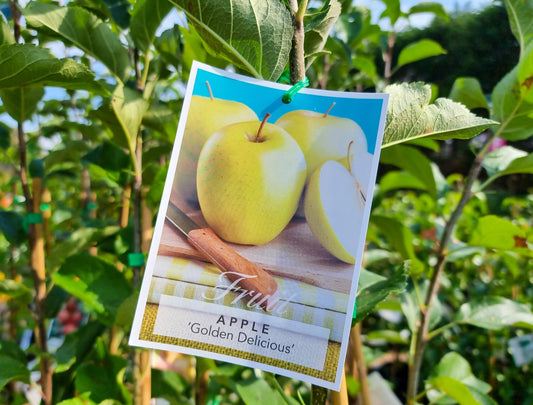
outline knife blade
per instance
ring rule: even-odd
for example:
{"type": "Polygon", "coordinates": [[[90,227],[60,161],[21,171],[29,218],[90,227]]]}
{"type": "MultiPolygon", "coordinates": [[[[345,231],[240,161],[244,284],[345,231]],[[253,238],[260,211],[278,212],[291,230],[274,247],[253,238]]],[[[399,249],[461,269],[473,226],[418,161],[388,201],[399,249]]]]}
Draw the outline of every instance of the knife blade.
{"type": "Polygon", "coordinates": [[[173,203],[169,201],[166,216],[167,221],[171,224],[187,238],[188,242],[224,273],[233,282],[238,281],[238,286],[247,292],[253,302],[259,303],[264,308],[271,308],[279,299],[278,285],[273,277],[257,264],[243,257],[216,235],[214,231],[207,227],[200,227],[193,221],[179,208],[173,203]]]}

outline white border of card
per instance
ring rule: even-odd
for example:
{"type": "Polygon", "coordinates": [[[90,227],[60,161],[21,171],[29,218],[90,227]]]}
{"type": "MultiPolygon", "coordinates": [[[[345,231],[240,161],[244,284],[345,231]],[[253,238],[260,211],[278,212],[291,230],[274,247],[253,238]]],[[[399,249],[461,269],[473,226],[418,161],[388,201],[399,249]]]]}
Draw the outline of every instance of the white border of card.
{"type": "MultiPolygon", "coordinates": [[[[191,70],[165,184],[129,341],[130,345],[194,355],[260,369],[338,391],[340,387],[356,297],[360,266],[364,250],[364,241],[367,229],[384,128],[388,98],[388,94],[340,92],[304,88],[295,95],[291,106],[281,102],[281,96],[292,86],[251,78],[194,61],[191,70]],[[235,288],[237,282],[219,275],[210,266],[207,270],[200,264],[190,271],[210,271],[215,284],[200,285],[198,280],[159,279],[164,264],[171,266],[172,258],[163,258],[160,248],[166,224],[166,213],[174,192],[177,167],[192,96],[200,73],[233,80],[239,84],[233,94],[231,85],[216,93],[217,98],[228,100],[254,100],[254,107],[260,121],[264,118],[258,115],[267,109],[278,110],[278,115],[297,108],[299,99],[318,104],[335,99],[343,106],[344,115],[356,114],[354,109],[372,104],[374,113],[367,117],[359,113],[351,119],[360,124],[360,120],[374,120],[364,128],[372,128],[372,134],[365,133],[366,137],[372,136],[368,151],[372,156],[367,189],[369,203],[365,204],[360,228],[353,231],[359,239],[355,253],[355,265],[348,264],[349,277],[346,282],[338,282],[345,290],[340,293],[330,290],[315,279],[306,262],[302,274],[310,273],[307,279],[295,280],[285,274],[274,272],[285,291],[301,288],[297,296],[304,301],[293,302],[289,300],[282,305],[291,305],[291,318],[284,317],[263,307],[247,308],[235,304],[235,298],[228,304],[229,291],[235,288]],[[141,339],[142,325],[148,304],[154,295],[154,279],[168,283],[159,290],[157,297],[157,315],[151,334],[179,339],[180,345],[141,339]],[[336,370],[332,369],[330,381],[319,377],[328,353],[328,344],[332,339],[332,325],[336,323],[336,370]],[[309,314],[304,314],[321,294],[327,294],[328,304],[345,295],[345,300],[335,308],[316,312],[315,318],[321,318],[321,322],[309,322],[309,314]],[[191,284],[200,296],[188,296],[183,291],[191,291],[191,284]],[[244,352],[248,353],[245,358],[222,353],[244,352]],[[188,342],[201,343],[202,349],[188,346],[188,342]],[[313,375],[294,370],[320,370],[313,375]],[[244,94],[252,85],[256,90],[252,94],[244,94]],[[304,289],[310,297],[308,301],[302,298],[304,289]],[[275,359],[266,365],[265,358],[275,359]],[[263,101],[263,108],[256,107],[263,101]],[[215,302],[217,293],[221,299],[215,302]],[[292,363],[296,367],[285,367],[292,363]],[[211,301],[202,298],[211,297],[211,301]]],[[[261,256],[259,247],[247,247],[237,252],[256,264],[261,256]]],[[[335,272],[326,272],[324,279],[334,279],[335,272]]],[[[206,111],[205,119],[209,119],[210,112],[206,111]]],[[[304,243],[297,239],[294,244],[304,243]]],[[[306,258],[305,253],[297,257],[306,258]]]]}

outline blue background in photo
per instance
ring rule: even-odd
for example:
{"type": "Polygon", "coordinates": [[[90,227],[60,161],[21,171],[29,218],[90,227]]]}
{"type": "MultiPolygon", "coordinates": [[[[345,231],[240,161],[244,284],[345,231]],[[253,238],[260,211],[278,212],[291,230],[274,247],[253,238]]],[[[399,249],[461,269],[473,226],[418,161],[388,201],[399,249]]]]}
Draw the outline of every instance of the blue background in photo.
{"type": "Polygon", "coordinates": [[[336,103],[329,114],[333,116],[348,118],[354,120],[363,130],[367,139],[368,151],[374,153],[381,114],[383,99],[339,97],[324,95],[298,93],[289,104],[282,103],[282,97],[286,90],[263,86],[252,83],[239,81],[225,76],[221,76],[198,68],[192,94],[209,97],[209,93],[206,83],[208,81],[215,98],[242,102],[255,111],[261,121],[267,112],[273,116],[267,121],[273,123],[282,115],[293,110],[306,110],[325,113],[334,101],[336,103]]]}

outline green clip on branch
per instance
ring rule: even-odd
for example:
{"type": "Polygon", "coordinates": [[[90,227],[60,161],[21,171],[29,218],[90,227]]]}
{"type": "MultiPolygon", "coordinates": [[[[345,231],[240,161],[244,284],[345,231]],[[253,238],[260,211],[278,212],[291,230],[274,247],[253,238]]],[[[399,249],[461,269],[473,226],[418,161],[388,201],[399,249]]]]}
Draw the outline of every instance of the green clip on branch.
{"type": "Polygon", "coordinates": [[[130,267],[139,267],[143,266],[145,261],[144,254],[139,252],[135,253],[132,253],[128,254],[128,263],[130,267]]]}
{"type": "Polygon", "coordinates": [[[302,80],[301,80],[290,88],[282,97],[282,101],[286,104],[290,103],[295,94],[302,89],[308,86],[309,85],[309,81],[307,77],[302,80]]]}
{"type": "Polygon", "coordinates": [[[35,225],[36,224],[40,224],[43,222],[43,218],[42,213],[38,212],[40,213],[29,213],[23,218],[22,225],[26,232],[28,232],[29,225],[31,224],[35,225]]]}

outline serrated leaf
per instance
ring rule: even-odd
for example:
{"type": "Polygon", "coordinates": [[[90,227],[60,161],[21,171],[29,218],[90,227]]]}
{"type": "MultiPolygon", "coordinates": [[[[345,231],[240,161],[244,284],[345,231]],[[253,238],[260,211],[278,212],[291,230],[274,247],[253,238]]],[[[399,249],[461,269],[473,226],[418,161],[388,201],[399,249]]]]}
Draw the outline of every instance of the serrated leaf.
{"type": "Polygon", "coordinates": [[[0,210],[0,232],[3,234],[10,244],[17,246],[27,241],[27,235],[23,227],[23,217],[19,214],[15,212],[11,211],[0,210]]]}
{"type": "Polygon", "coordinates": [[[468,109],[472,110],[478,108],[484,108],[489,110],[489,106],[485,97],[478,79],[471,77],[460,77],[455,80],[450,93],[449,98],[457,102],[464,104],[468,109]]]}
{"type": "Polygon", "coordinates": [[[423,39],[416,42],[411,43],[404,48],[403,48],[398,57],[397,67],[403,66],[407,64],[422,60],[433,56],[437,56],[442,54],[446,54],[446,52],[439,43],[435,41],[427,39],[423,39]]]}
{"type": "Polygon", "coordinates": [[[57,59],[48,50],[32,44],[8,44],[0,46],[0,89],[15,89],[23,87],[40,87],[49,86],[75,90],[80,89],[102,93],[103,89],[100,84],[94,81],[94,73],[83,65],[69,58],[57,59]]]}
{"type": "Polygon", "coordinates": [[[409,262],[404,262],[401,266],[397,267],[392,275],[386,278],[376,282],[373,282],[363,288],[359,287],[357,292],[356,313],[355,312],[356,317],[352,320],[352,325],[361,321],[373,311],[379,303],[388,298],[391,293],[399,293],[405,290],[407,283],[407,278],[410,267],[409,262]]]}
{"type": "Polygon", "coordinates": [[[473,114],[464,106],[451,100],[439,97],[433,104],[429,104],[431,97],[431,91],[430,86],[420,83],[403,83],[390,85],[385,88],[385,92],[390,94],[385,132],[382,147],[386,147],[416,138],[429,137],[435,139],[448,139],[453,138],[468,139],[497,124],[495,121],[479,117],[473,114]]]}
{"type": "Polygon", "coordinates": [[[178,25],[174,25],[173,27],[164,31],[157,37],[155,39],[154,43],[155,47],[163,59],[168,63],[178,67],[181,61],[181,35],[180,30],[178,25]]]}
{"type": "Polygon", "coordinates": [[[25,383],[29,383],[30,376],[30,372],[27,366],[27,361],[25,353],[19,348],[15,342],[4,340],[0,340],[0,364],[3,364],[0,368],[0,391],[9,381],[20,381],[25,383]]]}
{"type": "Polygon", "coordinates": [[[529,256],[533,256],[533,251],[527,247],[527,236],[525,231],[508,220],[494,215],[488,215],[480,218],[475,228],[471,233],[468,245],[473,246],[480,246],[485,248],[518,252],[529,256]]]}
{"type": "Polygon", "coordinates": [[[280,1],[267,2],[260,0],[231,0],[222,3],[217,0],[208,0],[194,3],[186,0],[170,0],[186,14],[188,23],[194,27],[209,49],[217,56],[225,59],[256,77],[275,81],[279,78],[286,65],[291,46],[293,31],[292,19],[286,6],[280,1]]]}
{"type": "Polygon", "coordinates": [[[456,317],[457,323],[464,323],[491,330],[498,330],[512,326],[533,329],[533,314],[528,306],[516,302],[502,297],[484,297],[461,305],[459,312],[456,317]]]}
{"type": "Polygon", "coordinates": [[[323,4],[322,12],[317,14],[311,21],[305,23],[306,27],[308,23],[313,26],[311,30],[306,29],[304,42],[305,54],[308,58],[305,65],[309,66],[315,58],[309,55],[317,54],[323,50],[332,28],[335,24],[341,13],[341,5],[338,0],[328,0],[323,4]]]}
{"type": "Polygon", "coordinates": [[[513,141],[525,139],[529,137],[533,134],[533,103],[526,102],[523,98],[523,94],[521,91],[521,85],[518,80],[518,67],[515,67],[500,80],[493,90],[492,95],[493,110],[491,118],[502,123],[502,130],[497,135],[504,139],[513,141]]]}
{"type": "Polygon", "coordinates": [[[533,38],[533,6],[530,1],[518,0],[504,0],[505,5],[510,24],[511,30],[514,35],[520,44],[521,54],[533,38]]]}
{"type": "Polygon", "coordinates": [[[52,278],[55,283],[77,298],[81,300],[86,306],[92,310],[101,322],[107,325],[111,325],[114,320],[118,309],[122,302],[130,296],[131,292],[131,288],[123,273],[118,271],[116,267],[98,258],[87,253],[82,253],[68,257],[57,272],[53,274],[52,278]]]}
{"type": "Polygon", "coordinates": [[[167,0],[139,0],[141,1],[136,1],[131,15],[130,26],[130,35],[137,48],[143,52],[147,52],[155,37],[155,33],[165,16],[169,13],[172,8],[171,3],[167,0]]]}
{"type": "Polygon", "coordinates": [[[38,30],[51,30],[65,40],[71,42],[76,46],[103,63],[116,78],[123,82],[128,78],[131,69],[127,50],[122,44],[117,34],[112,31],[108,25],[91,13],[80,7],[58,7],[54,5],[41,2],[30,2],[27,8],[22,11],[28,25],[38,30]]]}

